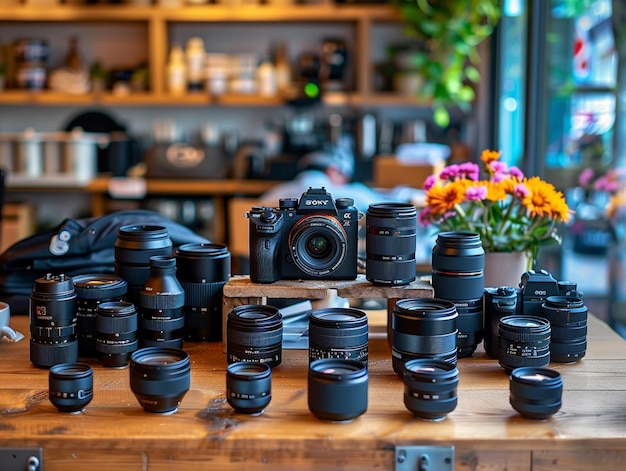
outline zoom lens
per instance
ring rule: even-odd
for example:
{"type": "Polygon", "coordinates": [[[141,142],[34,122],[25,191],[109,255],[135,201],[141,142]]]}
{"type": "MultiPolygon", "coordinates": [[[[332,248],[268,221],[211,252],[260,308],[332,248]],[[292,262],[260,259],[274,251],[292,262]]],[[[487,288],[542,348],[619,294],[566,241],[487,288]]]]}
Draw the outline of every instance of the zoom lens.
{"type": "Polygon", "coordinates": [[[559,410],[561,406],[563,384],[561,376],[557,371],[545,368],[523,367],[512,370],[510,378],[510,402],[513,408],[523,416],[530,419],[540,420],[544,420],[548,418],[559,410]]]}
{"type": "Polygon", "coordinates": [[[417,236],[417,212],[415,206],[407,203],[381,203],[370,205],[366,213],[366,279],[374,284],[387,285],[406,285],[415,280],[416,274],[415,256],[417,236]]]}
{"type": "Polygon", "coordinates": [[[93,373],[92,369],[89,365],[80,363],[62,363],[51,366],[49,373],[49,399],[54,406],[61,412],[66,412],[73,413],[82,411],[91,401],[93,397],[93,373]]]}
{"type": "Polygon", "coordinates": [[[190,388],[191,372],[190,360],[188,354],[181,349],[162,347],[146,347],[133,352],[130,359],[130,388],[145,411],[149,412],[167,414],[176,412],[184,396],[190,388]]]}
{"type": "Polygon", "coordinates": [[[226,391],[227,402],[239,413],[258,415],[262,413],[271,400],[271,369],[269,365],[260,363],[241,362],[237,362],[227,366],[226,377],[226,391]]]}
{"type": "Polygon", "coordinates": [[[551,361],[562,363],[576,362],[585,356],[587,344],[587,324],[588,310],[581,298],[564,296],[549,296],[542,305],[542,317],[548,320],[551,324],[550,357],[551,361]]]}
{"type": "Polygon", "coordinates": [[[308,408],[317,417],[324,420],[339,422],[351,421],[366,412],[368,405],[368,373],[367,368],[362,362],[350,360],[336,359],[319,359],[310,363],[308,373],[308,408]]]}
{"type": "Polygon", "coordinates": [[[131,353],[138,349],[138,317],[134,304],[127,302],[119,301],[101,303],[98,308],[96,318],[96,349],[98,358],[103,366],[120,368],[128,365],[131,353]]]}
{"type": "Polygon", "coordinates": [[[544,367],[550,364],[550,340],[551,330],[549,321],[543,318],[532,316],[514,316],[502,317],[499,322],[498,333],[498,356],[499,364],[508,372],[519,367],[544,367]]]}
{"type": "Polygon", "coordinates": [[[360,361],[367,365],[368,357],[368,324],[367,315],[361,310],[350,308],[326,308],[313,311],[309,319],[309,362],[323,358],[337,358],[360,361]]]}
{"type": "Polygon", "coordinates": [[[268,364],[272,368],[279,365],[282,359],[282,342],[283,332],[282,315],[276,307],[265,305],[241,305],[235,307],[227,316],[227,360],[229,364],[242,361],[268,364]]]}
{"type": "Polygon", "coordinates": [[[97,355],[95,342],[96,324],[96,316],[98,305],[103,302],[124,301],[127,291],[127,282],[119,276],[104,274],[87,274],[73,277],[74,286],[77,296],[76,304],[77,314],[77,332],[79,356],[94,357],[97,355]]]}
{"type": "Polygon", "coordinates": [[[226,246],[217,244],[203,243],[196,244],[185,244],[176,249],[177,277],[185,293],[184,315],[185,319],[185,338],[194,341],[217,341],[222,340],[222,303],[223,287],[230,277],[231,271],[231,256],[226,246]]]}
{"type": "Polygon", "coordinates": [[[78,343],[76,335],[77,318],[76,313],[76,294],[72,278],[63,274],[55,275],[49,273],[42,277],[35,280],[32,292],[29,298],[29,308],[31,340],[30,345],[30,360],[36,367],[47,368],[60,363],[75,363],[78,358],[78,343]]]}
{"type": "Polygon", "coordinates": [[[410,360],[420,358],[437,359],[455,365],[457,360],[457,346],[456,348],[458,314],[455,304],[450,301],[433,298],[405,298],[397,301],[392,313],[392,356],[393,370],[402,377],[404,370],[404,364],[410,360]]]}
{"type": "Polygon", "coordinates": [[[454,410],[457,405],[457,391],[459,376],[458,370],[454,365],[441,361],[429,359],[416,359],[405,362],[403,380],[405,386],[404,391],[404,403],[407,409],[418,417],[435,421],[444,419],[446,415],[454,410]]]}

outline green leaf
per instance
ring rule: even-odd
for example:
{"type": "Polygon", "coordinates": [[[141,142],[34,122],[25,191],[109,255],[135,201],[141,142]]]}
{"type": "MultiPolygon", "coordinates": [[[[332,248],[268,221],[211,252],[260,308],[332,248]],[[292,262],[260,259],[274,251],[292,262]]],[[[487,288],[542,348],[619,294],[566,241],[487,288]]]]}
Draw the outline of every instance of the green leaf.
{"type": "Polygon", "coordinates": [[[449,113],[446,108],[442,107],[437,107],[434,111],[433,119],[436,124],[441,127],[444,128],[448,126],[450,122],[450,117],[449,113]]]}
{"type": "Polygon", "coordinates": [[[474,83],[478,83],[480,81],[481,77],[479,70],[476,67],[469,65],[465,67],[465,75],[468,79],[469,80],[474,83]]]}

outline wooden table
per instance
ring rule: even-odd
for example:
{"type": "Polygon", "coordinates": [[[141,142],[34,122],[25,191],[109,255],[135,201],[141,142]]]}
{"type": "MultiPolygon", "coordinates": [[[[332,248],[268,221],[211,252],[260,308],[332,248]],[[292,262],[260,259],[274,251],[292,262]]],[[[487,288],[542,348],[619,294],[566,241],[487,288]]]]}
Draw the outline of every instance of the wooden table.
{"type": "MultiPolygon", "coordinates": [[[[220,343],[186,343],[192,362],[192,385],[176,414],[165,416],[143,412],[129,388],[129,369],[106,369],[93,360],[95,397],[82,413],[74,415],[57,412],[47,398],[48,371],[34,368],[29,361],[28,338],[15,344],[0,342],[2,365],[0,376],[0,447],[41,447],[45,471],[147,470],[151,471],[172,470],[224,469],[247,470],[341,469],[345,470],[394,469],[396,448],[412,445],[454,446],[454,470],[535,470],[623,470],[626,465],[626,344],[605,323],[590,317],[587,356],[577,364],[551,364],[564,377],[563,407],[548,421],[534,421],[522,418],[509,405],[508,377],[495,361],[486,357],[480,348],[474,357],[460,360],[459,406],[441,422],[430,422],[415,418],[403,407],[403,384],[392,368],[389,344],[383,335],[370,339],[369,386],[369,411],[350,423],[328,423],[315,418],[307,408],[307,351],[285,350],[282,364],[273,370],[272,401],[261,416],[251,417],[234,413],[225,400],[225,358],[220,343]]],[[[13,316],[12,327],[28,335],[28,317],[13,316]]],[[[8,469],[1,461],[0,469],[8,469]]]]}

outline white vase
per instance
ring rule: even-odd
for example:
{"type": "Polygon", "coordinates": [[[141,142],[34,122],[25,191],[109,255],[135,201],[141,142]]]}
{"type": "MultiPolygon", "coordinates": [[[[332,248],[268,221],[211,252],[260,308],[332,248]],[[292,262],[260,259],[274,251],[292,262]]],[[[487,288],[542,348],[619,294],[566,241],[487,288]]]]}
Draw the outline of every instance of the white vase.
{"type": "Polygon", "coordinates": [[[486,252],[484,260],[484,287],[490,287],[507,286],[518,287],[520,283],[522,274],[526,272],[530,266],[530,258],[528,252],[486,252]]]}

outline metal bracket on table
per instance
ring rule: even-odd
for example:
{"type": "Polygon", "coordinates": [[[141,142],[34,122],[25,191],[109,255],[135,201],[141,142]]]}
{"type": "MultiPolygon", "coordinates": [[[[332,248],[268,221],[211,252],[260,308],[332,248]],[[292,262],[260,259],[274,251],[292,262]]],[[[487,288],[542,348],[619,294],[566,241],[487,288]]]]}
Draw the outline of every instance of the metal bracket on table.
{"type": "Polygon", "coordinates": [[[395,451],[395,471],[453,471],[454,467],[454,446],[396,446],[395,451]]]}
{"type": "Polygon", "coordinates": [[[0,448],[0,457],[1,469],[4,471],[43,471],[43,465],[42,448],[0,448]]]}

